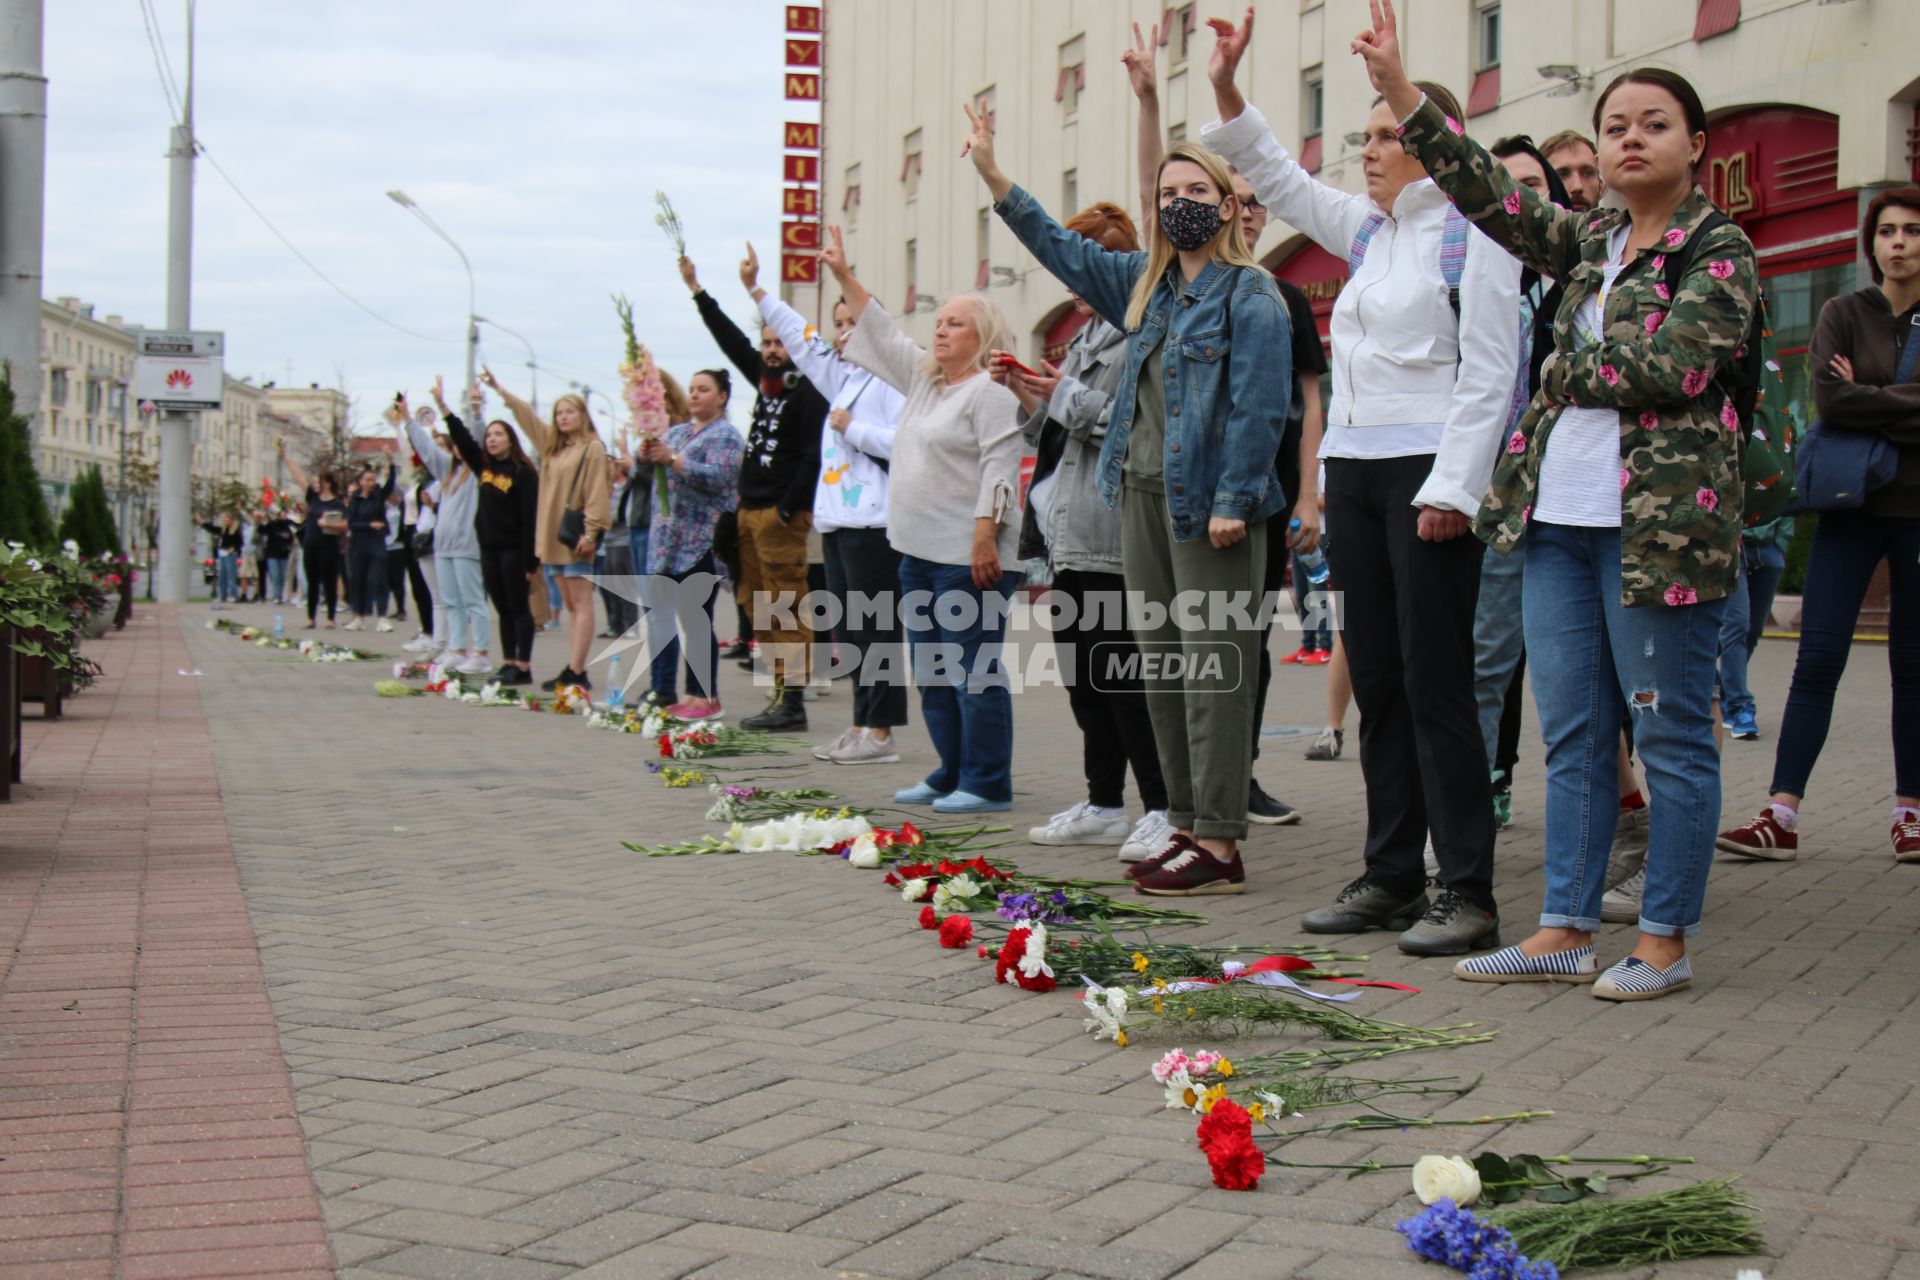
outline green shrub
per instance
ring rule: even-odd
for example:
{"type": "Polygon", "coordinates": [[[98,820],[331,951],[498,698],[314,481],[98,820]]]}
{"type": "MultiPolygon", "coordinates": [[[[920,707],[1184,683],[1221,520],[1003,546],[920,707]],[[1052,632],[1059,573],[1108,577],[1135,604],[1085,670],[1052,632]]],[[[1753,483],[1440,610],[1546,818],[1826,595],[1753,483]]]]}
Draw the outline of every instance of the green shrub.
{"type": "Polygon", "coordinates": [[[27,420],[15,413],[11,377],[0,370],[0,544],[16,542],[44,552],[55,546],[54,527],[32,457],[27,420]]]}
{"type": "Polygon", "coordinates": [[[76,542],[83,556],[91,558],[106,552],[118,553],[122,550],[119,535],[98,465],[91,465],[82,473],[69,494],[69,505],[60,522],[59,535],[61,540],[76,542]]]}

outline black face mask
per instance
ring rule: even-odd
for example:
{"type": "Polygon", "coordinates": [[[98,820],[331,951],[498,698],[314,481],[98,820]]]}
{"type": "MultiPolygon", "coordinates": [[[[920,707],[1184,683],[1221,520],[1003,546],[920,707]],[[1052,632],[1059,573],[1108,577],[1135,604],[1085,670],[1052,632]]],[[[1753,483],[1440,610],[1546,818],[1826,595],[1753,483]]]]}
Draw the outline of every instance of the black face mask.
{"type": "Polygon", "coordinates": [[[1178,251],[1189,252],[1202,248],[1218,234],[1224,225],[1220,205],[1205,203],[1184,197],[1177,197],[1161,208],[1159,215],[1161,228],[1171,245],[1178,251]]]}

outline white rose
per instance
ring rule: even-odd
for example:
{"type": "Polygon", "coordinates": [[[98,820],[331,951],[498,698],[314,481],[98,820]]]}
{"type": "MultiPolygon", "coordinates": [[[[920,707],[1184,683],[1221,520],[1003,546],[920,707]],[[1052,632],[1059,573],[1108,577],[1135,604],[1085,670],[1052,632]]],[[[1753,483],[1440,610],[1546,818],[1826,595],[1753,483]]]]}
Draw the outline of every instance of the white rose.
{"type": "Polygon", "coordinates": [[[1412,1171],[1412,1184],[1415,1195],[1424,1205],[1431,1205],[1444,1198],[1461,1207],[1472,1205],[1480,1198],[1482,1187],[1478,1172],[1467,1159],[1457,1156],[1426,1155],[1415,1162],[1412,1171]]]}
{"type": "Polygon", "coordinates": [[[878,868],[881,861],[881,853],[878,843],[871,834],[864,834],[854,839],[849,852],[849,861],[853,866],[863,868],[878,868]]]}
{"type": "Polygon", "coordinates": [[[919,903],[926,896],[928,881],[924,878],[916,878],[905,881],[901,886],[901,893],[904,900],[909,903],[919,903]]]}

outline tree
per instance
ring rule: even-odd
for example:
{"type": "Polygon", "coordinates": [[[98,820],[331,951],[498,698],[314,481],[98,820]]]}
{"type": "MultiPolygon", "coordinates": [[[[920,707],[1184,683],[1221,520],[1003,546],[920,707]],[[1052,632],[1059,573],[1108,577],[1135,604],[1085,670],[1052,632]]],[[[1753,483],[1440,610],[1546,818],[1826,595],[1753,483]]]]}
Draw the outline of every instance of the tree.
{"type": "Polygon", "coordinates": [[[26,419],[16,413],[10,370],[0,369],[0,542],[19,542],[36,549],[47,550],[54,546],[54,528],[36,469],[33,463],[26,419]]]}
{"type": "Polygon", "coordinates": [[[74,541],[84,556],[92,557],[108,551],[118,553],[123,549],[99,467],[93,464],[83,472],[70,491],[68,508],[60,521],[59,534],[61,541],[74,541]]]}

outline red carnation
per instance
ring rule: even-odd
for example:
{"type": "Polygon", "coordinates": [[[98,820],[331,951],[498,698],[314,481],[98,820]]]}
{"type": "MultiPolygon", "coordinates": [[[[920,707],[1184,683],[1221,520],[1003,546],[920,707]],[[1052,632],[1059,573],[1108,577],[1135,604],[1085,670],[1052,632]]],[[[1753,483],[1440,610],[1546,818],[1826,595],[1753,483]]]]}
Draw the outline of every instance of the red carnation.
{"type": "Polygon", "coordinates": [[[1005,984],[1009,981],[1009,974],[1016,971],[1016,964],[1024,955],[1029,933],[1027,929],[1017,929],[1010,932],[1005,943],[1001,946],[996,963],[996,982],[1005,984]]]}
{"type": "Polygon", "coordinates": [[[1016,970],[1016,981],[1020,988],[1032,992],[1050,992],[1056,988],[1056,981],[1052,976],[1042,973],[1030,977],[1016,970]]]}
{"type": "Polygon", "coordinates": [[[1251,1116],[1244,1108],[1229,1098],[1221,1098],[1199,1121],[1196,1133],[1197,1143],[1202,1149],[1206,1149],[1228,1138],[1236,1131],[1251,1136],[1251,1116]]]}
{"type": "Polygon", "coordinates": [[[978,958],[984,959],[988,957],[989,948],[983,944],[978,947],[977,952],[978,958]]]}
{"type": "Polygon", "coordinates": [[[919,917],[919,924],[923,929],[932,930],[940,926],[933,908],[929,905],[924,907],[919,917]]]}
{"type": "Polygon", "coordinates": [[[1215,1103],[1199,1123],[1196,1131],[1198,1144],[1206,1154],[1216,1186],[1231,1190],[1250,1190],[1255,1188],[1265,1169],[1264,1154],[1252,1139],[1250,1114],[1242,1107],[1230,1099],[1223,1098],[1215,1103]]]}
{"type": "Polygon", "coordinates": [[[665,758],[673,758],[674,754],[671,735],[663,732],[658,739],[659,754],[665,758]]]}
{"type": "Polygon", "coordinates": [[[967,915],[955,914],[945,918],[939,925],[939,939],[942,947],[956,949],[963,947],[973,941],[973,930],[971,920],[967,915]]]}

